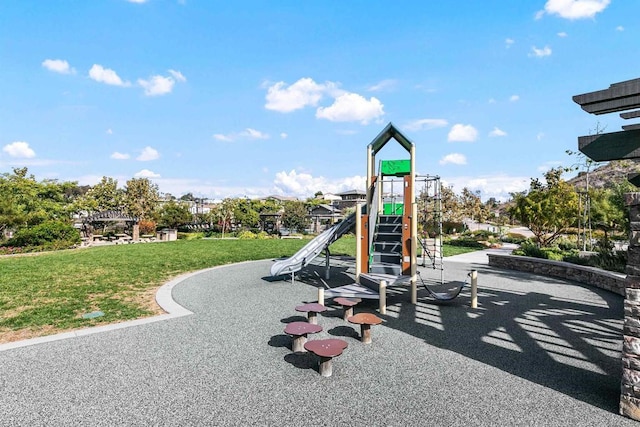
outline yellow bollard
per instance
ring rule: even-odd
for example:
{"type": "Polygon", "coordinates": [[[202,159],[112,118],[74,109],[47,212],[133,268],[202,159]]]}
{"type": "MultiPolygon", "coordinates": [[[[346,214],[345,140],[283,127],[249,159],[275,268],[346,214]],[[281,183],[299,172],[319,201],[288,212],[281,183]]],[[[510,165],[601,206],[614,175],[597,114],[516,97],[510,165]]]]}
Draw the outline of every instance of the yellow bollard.
{"type": "Polygon", "coordinates": [[[477,292],[477,270],[472,270],[470,274],[471,278],[471,308],[475,309],[476,308],[477,308],[478,301],[477,292]]]}

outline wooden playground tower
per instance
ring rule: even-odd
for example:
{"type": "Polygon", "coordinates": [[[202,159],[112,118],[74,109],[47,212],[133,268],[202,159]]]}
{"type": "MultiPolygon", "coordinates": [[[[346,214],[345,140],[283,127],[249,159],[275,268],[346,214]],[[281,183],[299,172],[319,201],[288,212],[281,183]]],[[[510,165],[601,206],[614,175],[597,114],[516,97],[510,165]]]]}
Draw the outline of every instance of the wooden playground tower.
{"type": "MultiPolygon", "coordinates": [[[[358,204],[356,214],[356,282],[363,284],[363,279],[376,280],[383,284],[385,274],[404,277],[409,279],[411,290],[411,304],[417,304],[417,246],[418,242],[417,221],[418,212],[414,185],[416,176],[415,167],[415,145],[390,122],[367,147],[367,193],[366,204],[358,204]],[[376,155],[392,138],[409,153],[409,158],[401,160],[381,161],[376,168],[376,155]],[[385,203],[384,196],[385,177],[402,177],[403,186],[402,195],[402,203],[385,203]],[[383,242],[376,242],[380,235],[392,233],[381,233],[381,227],[389,227],[393,229],[393,234],[397,234],[398,241],[387,245],[383,242]],[[397,266],[386,262],[388,255],[377,252],[377,247],[393,246],[393,252],[399,256],[397,266]],[[397,224],[382,224],[381,219],[391,217],[397,218],[397,224]]],[[[381,287],[380,294],[385,291],[381,287]]]]}

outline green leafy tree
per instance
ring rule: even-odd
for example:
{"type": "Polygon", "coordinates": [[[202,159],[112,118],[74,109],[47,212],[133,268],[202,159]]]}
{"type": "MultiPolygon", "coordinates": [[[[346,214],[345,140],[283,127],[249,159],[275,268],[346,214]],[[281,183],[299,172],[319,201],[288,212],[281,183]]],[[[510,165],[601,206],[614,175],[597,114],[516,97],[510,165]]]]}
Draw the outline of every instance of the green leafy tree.
{"type": "Polygon", "coordinates": [[[309,224],[309,215],[306,204],[301,201],[288,201],[284,203],[282,216],[281,218],[283,226],[290,229],[295,229],[302,232],[309,224]]]}
{"type": "Polygon", "coordinates": [[[235,200],[233,214],[236,225],[245,229],[256,228],[259,226],[259,202],[257,203],[249,199],[239,199],[241,198],[235,200]]]}
{"type": "Polygon", "coordinates": [[[125,188],[124,198],[123,202],[127,213],[142,220],[151,218],[158,206],[159,200],[159,195],[158,186],[150,181],[148,178],[133,178],[127,181],[125,188]]]}
{"type": "Polygon", "coordinates": [[[559,168],[549,170],[545,175],[545,183],[537,179],[532,179],[528,193],[516,193],[512,194],[514,203],[509,213],[521,223],[529,228],[534,235],[538,247],[546,247],[551,245],[576,222],[578,214],[578,195],[574,188],[561,178],[563,170],[559,168]]]}
{"type": "Polygon", "coordinates": [[[180,226],[191,223],[193,220],[193,216],[191,213],[187,204],[182,202],[178,203],[172,200],[162,204],[162,205],[157,212],[157,222],[159,225],[174,229],[180,226]]]}
{"type": "Polygon", "coordinates": [[[112,210],[122,210],[124,206],[124,198],[125,194],[124,190],[118,188],[118,181],[110,177],[103,176],[100,182],[90,188],[80,200],[82,210],[86,210],[92,212],[98,212],[112,210]]]}

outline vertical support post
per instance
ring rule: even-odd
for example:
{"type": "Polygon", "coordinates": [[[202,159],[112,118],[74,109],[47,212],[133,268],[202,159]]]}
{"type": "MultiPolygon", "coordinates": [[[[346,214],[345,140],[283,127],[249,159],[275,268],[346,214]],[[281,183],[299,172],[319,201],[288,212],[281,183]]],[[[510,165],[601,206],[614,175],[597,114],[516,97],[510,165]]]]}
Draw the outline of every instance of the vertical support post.
{"type": "Polygon", "coordinates": [[[472,270],[470,274],[471,280],[471,308],[476,309],[478,300],[477,295],[477,270],[472,270]]]}
{"type": "Polygon", "coordinates": [[[328,248],[329,247],[325,248],[325,280],[329,280],[330,278],[330,252],[328,248]]]}
{"type": "Polygon", "coordinates": [[[291,283],[294,284],[295,282],[295,276],[294,278],[295,273],[293,272],[291,272],[291,283]]]}
{"type": "Polygon", "coordinates": [[[322,305],[324,305],[325,300],[324,289],[325,288],[318,288],[318,303],[322,305]]]}
{"type": "Polygon", "coordinates": [[[379,311],[382,315],[386,314],[386,296],[387,282],[383,280],[383,281],[380,282],[379,289],[379,311]]]}
{"type": "Polygon", "coordinates": [[[356,223],[355,227],[356,235],[356,268],[355,266],[356,274],[356,282],[359,283],[359,278],[362,271],[361,264],[362,266],[362,244],[361,242],[364,237],[362,234],[362,204],[358,203],[356,206],[356,223]]]}
{"type": "Polygon", "coordinates": [[[410,281],[411,285],[411,303],[415,305],[417,302],[417,241],[418,237],[417,228],[417,215],[418,217],[417,203],[413,199],[411,206],[411,210],[412,214],[411,219],[411,258],[410,271],[411,277],[410,281]]]}

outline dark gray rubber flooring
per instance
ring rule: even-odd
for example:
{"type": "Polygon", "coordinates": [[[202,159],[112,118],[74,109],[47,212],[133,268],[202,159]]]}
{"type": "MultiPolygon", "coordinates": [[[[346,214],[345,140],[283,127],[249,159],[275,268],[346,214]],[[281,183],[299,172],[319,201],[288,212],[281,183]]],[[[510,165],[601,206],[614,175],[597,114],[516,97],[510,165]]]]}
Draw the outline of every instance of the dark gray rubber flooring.
{"type": "MultiPolygon", "coordinates": [[[[620,296],[572,282],[460,263],[447,263],[446,280],[464,280],[471,267],[479,270],[480,308],[470,310],[468,289],[452,303],[434,304],[421,289],[417,306],[409,304],[408,290],[401,288],[389,298],[389,308],[383,325],[373,327],[373,343],[365,346],[358,341],[358,330],[342,320],[334,306],[318,320],[325,330],[312,338],[337,337],[348,341],[348,349],[334,361],[333,377],[324,378],[318,375],[316,361],[310,354],[291,354],[289,337],[282,332],[287,322],[302,319],[293,307],[316,298],[316,287],[323,284],[321,267],[306,269],[295,282],[262,280],[268,274],[270,260],[223,267],[193,276],[174,288],[173,298],[195,314],[185,317],[0,352],[0,425],[185,426],[306,425],[441,426],[636,426],[640,424],[617,415],[621,369],[620,359],[623,301],[620,296]]],[[[342,284],[351,281],[352,262],[334,258],[331,284],[342,284]]],[[[377,303],[365,301],[355,311],[374,311],[377,303]]],[[[423,277],[438,276],[434,271],[424,270],[423,277]]]]}

